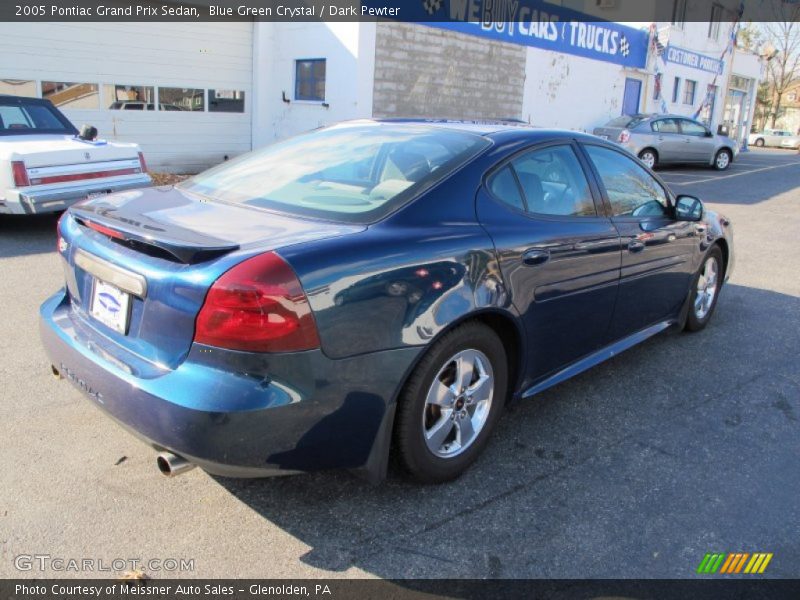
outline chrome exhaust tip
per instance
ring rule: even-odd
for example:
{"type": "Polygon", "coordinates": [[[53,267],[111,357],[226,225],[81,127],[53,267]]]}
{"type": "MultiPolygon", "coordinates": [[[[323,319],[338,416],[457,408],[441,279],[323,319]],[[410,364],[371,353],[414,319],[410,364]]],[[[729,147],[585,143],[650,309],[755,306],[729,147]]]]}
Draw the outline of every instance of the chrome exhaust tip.
{"type": "Polygon", "coordinates": [[[196,467],[196,465],[177,455],[167,452],[158,454],[157,459],[157,467],[162,474],[167,477],[174,477],[187,472],[196,467]]]}

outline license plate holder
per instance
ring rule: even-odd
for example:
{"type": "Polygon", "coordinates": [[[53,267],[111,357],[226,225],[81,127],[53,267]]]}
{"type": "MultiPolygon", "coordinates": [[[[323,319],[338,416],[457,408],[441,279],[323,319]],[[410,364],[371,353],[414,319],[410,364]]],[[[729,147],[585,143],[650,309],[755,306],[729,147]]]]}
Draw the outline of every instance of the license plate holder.
{"type": "Polygon", "coordinates": [[[108,327],[126,336],[129,325],[131,304],[131,296],[117,287],[99,279],[95,278],[93,284],[90,311],[91,316],[108,327]]]}

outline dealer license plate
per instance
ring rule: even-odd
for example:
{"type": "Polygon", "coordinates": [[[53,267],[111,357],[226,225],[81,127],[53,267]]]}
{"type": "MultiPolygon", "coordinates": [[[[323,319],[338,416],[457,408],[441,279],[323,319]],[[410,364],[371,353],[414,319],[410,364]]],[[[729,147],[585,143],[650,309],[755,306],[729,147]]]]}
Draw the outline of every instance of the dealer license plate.
{"type": "Polygon", "coordinates": [[[118,332],[123,334],[127,333],[130,311],[130,295],[113,285],[95,278],[90,311],[93,317],[102,323],[118,332]]]}

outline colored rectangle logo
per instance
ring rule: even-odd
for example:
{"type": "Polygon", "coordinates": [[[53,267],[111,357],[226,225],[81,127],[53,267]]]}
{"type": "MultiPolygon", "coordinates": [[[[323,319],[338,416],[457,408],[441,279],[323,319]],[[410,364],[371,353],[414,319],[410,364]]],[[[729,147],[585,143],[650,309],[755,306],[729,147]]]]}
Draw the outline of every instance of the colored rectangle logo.
{"type": "Polygon", "coordinates": [[[737,552],[735,553],[706,553],[696,569],[696,573],[704,575],[763,574],[773,557],[773,553],[757,553],[737,552]]]}

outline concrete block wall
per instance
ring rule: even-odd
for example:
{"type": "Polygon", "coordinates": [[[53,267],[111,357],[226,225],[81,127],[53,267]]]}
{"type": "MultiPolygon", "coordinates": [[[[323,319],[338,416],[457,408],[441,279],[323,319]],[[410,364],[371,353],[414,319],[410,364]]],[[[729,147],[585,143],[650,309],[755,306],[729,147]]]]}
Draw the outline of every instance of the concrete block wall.
{"type": "Polygon", "coordinates": [[[375,63],[373,97],[373,117],[416,117],[466,119],[521,118],[525,77],[526,47],[491,41],[477,37],[409,23],[378,23],[375,44],[375,63]]]}

